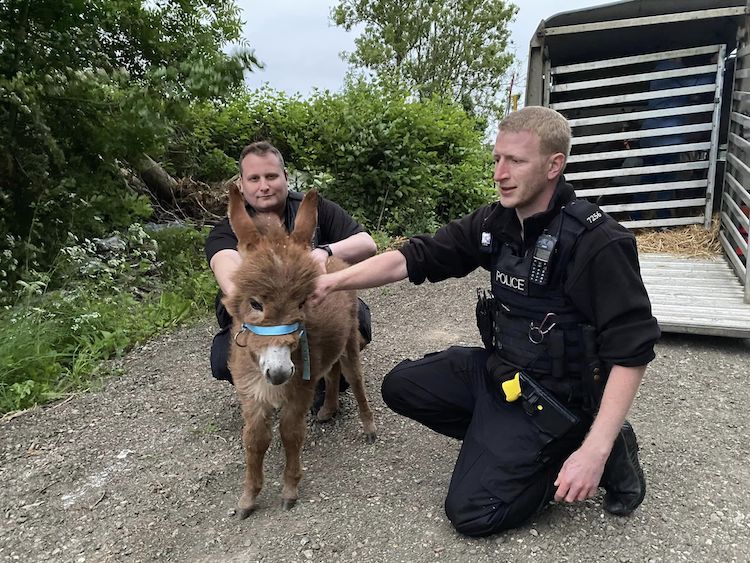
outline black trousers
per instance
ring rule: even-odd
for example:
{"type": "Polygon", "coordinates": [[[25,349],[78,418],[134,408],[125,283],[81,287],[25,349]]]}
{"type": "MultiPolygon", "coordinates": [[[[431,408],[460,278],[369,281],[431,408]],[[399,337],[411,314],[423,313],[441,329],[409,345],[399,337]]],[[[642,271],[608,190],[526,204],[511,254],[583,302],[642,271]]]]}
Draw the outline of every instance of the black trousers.
{"type": "MultiPolygon", "coordinates": [[[[228,366],[230,345],[233,336],[231,333],[232,319],[225,307],[221,303],[219,294],[216,301],[216,316],[221,330],[213,337],[210,355],[211,372],[215,379],[232,382],[232,376],[228,366]]],[[[371,342],[372,336],[370,308],[362,299],[358,299],[358,308],[359,330],[366,343],[371,342]]]]}
{"type": "Polygon", "coordinates": [[[579,447],[591,423],[590,416],[576,409],[570,409],[581,418],[581,422],[560,439],[549,443],[549,437],[538,430],[520,404],[506,402],[499,384],[493,381],[485,367],[489,353],[483,348],[452,347],[445,351],[431,354],[418,361],[403,361],[386,376],[382,385],[382,395],[387,405],[396,412],[413,419],[440,433],[463,441],[454,469],[445,501],[446,515],[458,532],[471,536],[484,536],[521,525],[547,505],[554,495],[554,482],[562,464],[569,454],[579,447]]]}

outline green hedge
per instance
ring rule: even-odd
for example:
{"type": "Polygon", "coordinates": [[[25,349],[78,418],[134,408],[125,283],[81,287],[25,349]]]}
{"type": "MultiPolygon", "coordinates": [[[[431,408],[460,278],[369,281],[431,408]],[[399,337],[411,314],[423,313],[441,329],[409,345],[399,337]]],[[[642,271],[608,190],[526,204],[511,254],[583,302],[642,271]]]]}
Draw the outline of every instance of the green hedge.
{"type": "Polygon", "coordinates": [[[493,198],[490,151],[482,144],[481,124],[458,107],[442,100],[410,101],[403,94],[361,82],[350,85],[343,93],[318,92],[307,101],[268,90],[242,95],[226,106],[201,105],[193,107],[193,123],[178,135],[170,151],[172,172],[215,182],[236,173],[236,159],[244,145],[255,140],[266,139],[276,144],[285,156],[290,170],[299,174],[303,187],[318,186],[323,194],[340,204],[371,230],[383,231],[390,235],[407,235],[429,231],[470,211],[493,198]]]}

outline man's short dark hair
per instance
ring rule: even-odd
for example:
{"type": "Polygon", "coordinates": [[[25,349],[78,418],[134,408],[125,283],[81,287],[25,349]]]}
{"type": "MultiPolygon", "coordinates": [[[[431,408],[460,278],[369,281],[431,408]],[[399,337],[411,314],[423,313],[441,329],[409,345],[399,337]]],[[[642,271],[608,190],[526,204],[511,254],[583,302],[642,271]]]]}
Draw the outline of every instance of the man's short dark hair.
{"type": "Polygon", "coordinates": [[[242,162],[247,154],[253,154],[259,156],[264,156],[270,153],[275,155],[278,159],[283,171],[285,167],[284,159],[280,151],[273,145],[269,142],[265,141],[256,141],[244,147],[240,154],[239,163],[240,175],[242,175],[242,162]]]}

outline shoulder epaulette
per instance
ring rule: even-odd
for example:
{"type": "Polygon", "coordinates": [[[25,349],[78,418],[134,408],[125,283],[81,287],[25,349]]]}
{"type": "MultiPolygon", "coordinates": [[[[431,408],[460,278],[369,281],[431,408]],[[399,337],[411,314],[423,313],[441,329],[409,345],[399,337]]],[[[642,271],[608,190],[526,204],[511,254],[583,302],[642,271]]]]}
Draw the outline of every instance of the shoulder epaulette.
{"type": "Polygon", "coordinates": [[[586,227],[588,231],[604,223],[606,216],[599,206],[584,199],[575,199],[564,206],[564,213],[574,218],[586,227]]]}

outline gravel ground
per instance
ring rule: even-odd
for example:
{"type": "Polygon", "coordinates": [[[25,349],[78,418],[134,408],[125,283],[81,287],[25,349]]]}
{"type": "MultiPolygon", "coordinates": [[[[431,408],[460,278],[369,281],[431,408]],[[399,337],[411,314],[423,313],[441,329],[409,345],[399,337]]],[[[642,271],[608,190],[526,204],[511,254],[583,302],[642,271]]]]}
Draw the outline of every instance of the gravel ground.
{"type": "Polygon", "coordinates": [[[555,505],[525,527],[483,540],[456,535],[444,517],[441,504],[459,444],[391,413],[383,404],[378,389],[384,374],[404,357],[414,358],[453,344],[477,345],[473,320],[474,290],[486,279],[479,273],[466,278],[418,288],[405,283],[363,292],[373,311],[375,339],[363,357],[368,390],[380,436],[374,445],[365,444],[350,392],[343,395],[342,413],[329,425],[310,422],[299,502],[290,512],[281,510],[279,496],[283,456],[277,438],[266,456],[266,482],[257,511],[243,522],[231,517],[241,488],[243,465],[240,407],[231,387],[210,377],[207,356],[214,323],[210,319],[143,345],[120,362],[125,372],[96,390],[0,422],[0,561],[253,561],[276,562],[337,561],[389,562],[608,561],[750,561],[749,387],[750,341],[669,335],[662,340],[630,417],[638,433],[649,486],[644,505],[629,519],[604,514],[600,498],[569,506],[555,505]]]}

